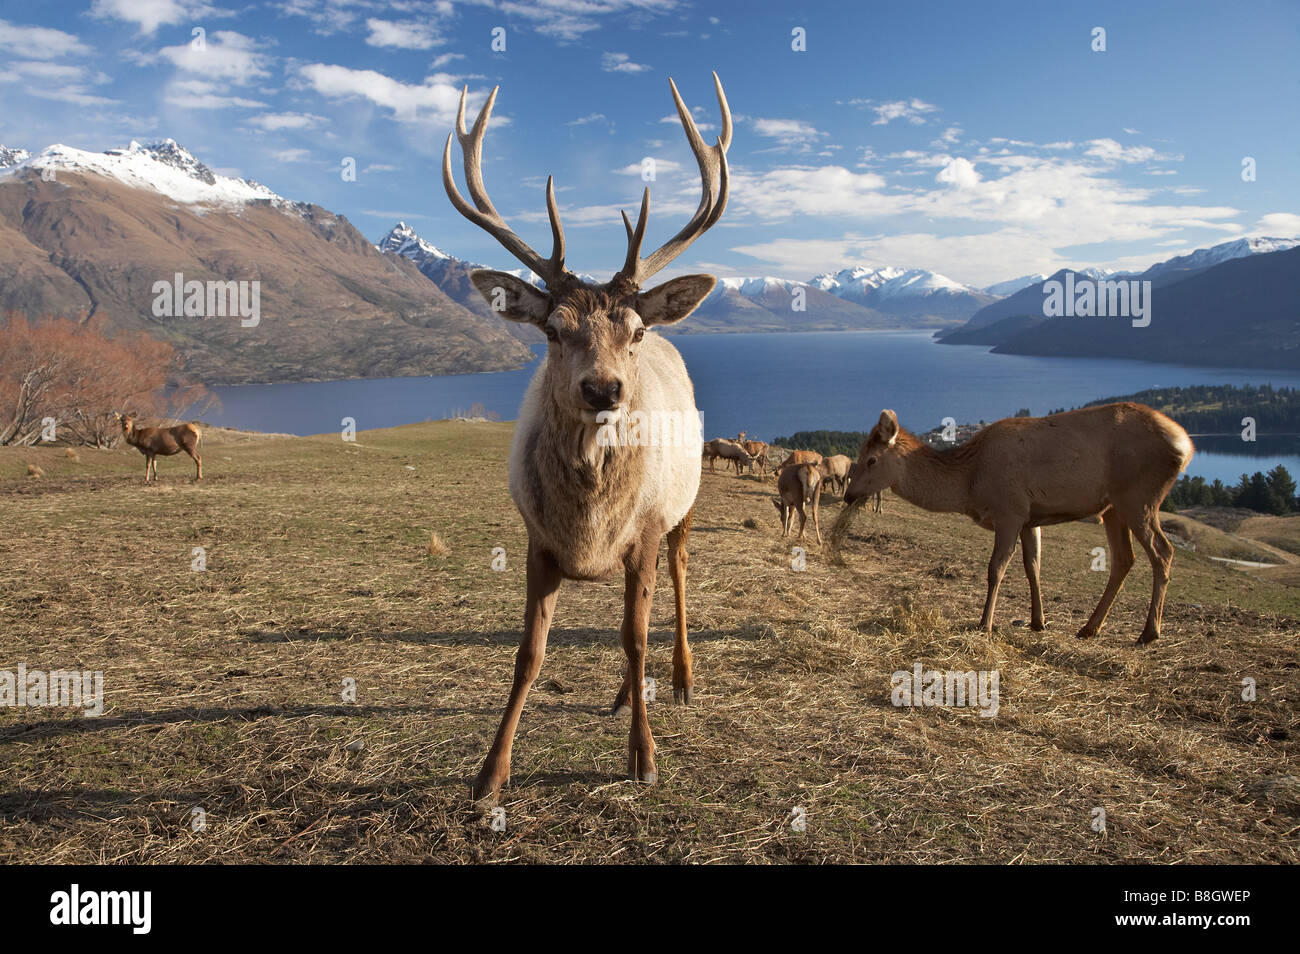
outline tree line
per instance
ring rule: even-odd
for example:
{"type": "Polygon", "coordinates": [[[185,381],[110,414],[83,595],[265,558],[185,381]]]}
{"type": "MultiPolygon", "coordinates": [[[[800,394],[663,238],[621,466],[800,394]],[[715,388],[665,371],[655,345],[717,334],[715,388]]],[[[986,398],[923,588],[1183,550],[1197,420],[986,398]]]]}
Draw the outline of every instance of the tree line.
{"type": "Polygon", "coordinates": [[[66,443],[111,447],[121,436],[114,411],[134,411],[146,417],[175,417],[209,407],[215,400],[201,384],[183,384],[182,361],[173,346],[144,332],[109,334],[102,320],[45,316],[32,322],[21,312],[9,311],[0,327],[0,445],[30,445],[53,439],[66,443]]]}

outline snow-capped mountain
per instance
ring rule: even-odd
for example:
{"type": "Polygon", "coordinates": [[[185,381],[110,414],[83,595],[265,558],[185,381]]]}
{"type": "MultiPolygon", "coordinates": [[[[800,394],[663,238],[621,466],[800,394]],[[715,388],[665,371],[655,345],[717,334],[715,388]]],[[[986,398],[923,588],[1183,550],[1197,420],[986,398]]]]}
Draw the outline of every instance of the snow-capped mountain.
{"type": "Polygon", "coordinates": [[[11,163],[0,162],[0,176],[20,175],[25,169],[48,170],[57,178],[59,172],[89,173],[114,179],[133,188],[150,190],[187,205],[229,206],[260,202],[279,207],[293,207],[297,205],[255,181],[218,175],[171,138],[149,143],[132,142],[125,148],[96,153],[61,144],[52,145],[34,156],[23,152],[23,158],[11,163]]]}
{"type": "Polygon", "coordinates": [[[448,259],[452,257],[422,238],[403,221],[399,221],[376,245],[381,252],[391,252],[409,258],[418,265],[427,260],[436,260],[448,259]]]}
{"type": "Polygon", "coordinates": [[[1300,244],[1300,238],[1251,237],[1226,242],[1208,248],[1198,249],[1190,253],[1170,259],[1152,266],[1142,274],[1142,279],[1153,279],[1175,273],[1204,269],[1233,259],[1291,249],[1300,244]]]}
{"type": "Polygon", "coordinates": [[[454,303],[406,259],[382,255],[344,216],[308,203],[291,202],[255,182],[220,175],[171,139],[101,153],[56,145],[33,156],[5,149],[5,161],[18,160],[0,169],[0,311],[101,319],[113,333],[157,332],[183,354],[187,372],[209,383],[245,383],[501,370],[525,364],[530,352],[490,321],[454,303]],[[161,307],[156,282],[179,285],[184,277],[185,308],[161,307]],[[253,325],[230,320],[229,311],[251,294],[259,313],[253,325]],[[216,285],[239,287],[239,295],[213,303],[216,285]],[[191,285],[206,286],[207,294],[190,298],[191,285]]]}
{"type": "Polygon", "coordinates": [[[983,290],[987,293],[999,297],[1006,297],[1032,285],[1040,284],[1049,277],[1045,272],[1036,274],[1027,275],[986,286],[983,290]]]}
{"type": "Polygon", "coordinates": [[[936,319],[944,322],[963,321],[996,297],[985,291],[956,281],[926,269],[889,266],[878,268],[856,266],[833,273],[824,273],[813,277],[808,284],[837,297],[876,310],[911,319],[936,319]]]}
{"type": "Polygon", "coordinates": [[[0,144],[0,169],[16,165],[26,160],[30,157],[30,153],[23,149],[7,147],[0,144]]]}

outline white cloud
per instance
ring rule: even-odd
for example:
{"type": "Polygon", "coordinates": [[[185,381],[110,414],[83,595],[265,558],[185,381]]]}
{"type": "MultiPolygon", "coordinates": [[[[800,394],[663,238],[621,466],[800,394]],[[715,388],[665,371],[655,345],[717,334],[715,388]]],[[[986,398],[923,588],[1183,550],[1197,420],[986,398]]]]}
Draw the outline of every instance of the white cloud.
{"type": "Polygon", "coordinates": [[[926,116],[938,111],[938,107],[915,98],[905,100],[879,101],[867,99],[850,100],[849,105],[865,107],[876,113],[877,117],[871,125],[886,125],[896,119],[903,119],[914,125],[920,125],[926,123],[926,116]]]}
{"type": "Polygon", "coordinates": [[[95,72],[78,65],[53,63],[43,60],[31,61],[13,61],[6,64],[0,75],[0,83],[21,83],[23,93],[43,99],[66,102],[81,106],[100,106],[118,102],[91,92],[91,88],[108,83],[111,78],[102,72],[95,72]]]}
{"type": "Polygon", "coordinates": [[[52,59],[72,55],[85,56],[92,51],[74,35],[55,29],[43,27],[16,25],[0,18],[0,50],[30,59],[52,59]]]}
{"type": "MultiPolygon", "coordinates": [[[[455,121],[461,90],[447,82],[441,74],[429,77],[421,84],[407,84],[372,70],[356,70],[341,66],[317,63],[302,66],[297,73],[315,91],[330,99],[361,98],[388,110],[397,121],[405,123],[429,122],[442,126],[450,126],[455,121]]],[[[469,96],[467,108],[472,117],[486,97],[480,93],[469,96]]],[[[504,125],[507,121],[494,115],[493,125],[504,125]]]]}
{"type": "MultiPolygon", "coordinates": [[[[656,176],[667,173],[671,174],[679,172],[683,168],[680,163],[670,160],[654,158],[654,167],[656,176]]],[[[641,177],[643,173],[642,163],[638,162],[612,170],[614,174],[619,175],[641,177]]]]}
{"type": "Polygon", "coordinates": [[[607,124],[608,121],[605,115],[601,113],[592,113],[567,122],[566,126],[580,126],[598,123],[607,124]]]}
{"type": "Polygon", "coordinates": [[[1181,161],[1182,156],[1165,155],[1148,146],[1125,146],[1112,139],[1104,138],[1089,141],[1084,154],[1106,162],[1119,163],[1132,163],[1158,161],[1181,161]]]}
{"type": "Polygon", "coordinates": [[[173,64],[178,71],[199,76],[208,81],[221,81],[243,86],[269,78],[272,58],[260,51],[258,41],[234,31],[216,31],[208,34],[202,48],[196,48],[187,43],[161,49],[157,55],[173,64]]]}
{"type": "Polygon", "coordinates": [[[151,35],[161,26],[194,22],[197,17],[231,15],[226,11],[221,11],[200,0],[93,0],[90,10],[91,17],[102,19],[115,19],[137,24],[141,34],[151,35]]]}
{"type": "Polygon", "coordinates": [[[956,157],[947,162],[935,176],[935,180],[940,183],[953,186],[959,189],[970,189],[978,185],[981,180],[980,174],[969,160],[961,157],[956,157]]]}
{"type": "Polygon", "coordinates": [[[434,23],[415,21],[388,21],[376,18],[370,18],[366,22],[369,33],[365,41],[368,45],[376,47],[391,47],[403,49],[429,49],[444,42],[434,23]]]}
{"type": "Polygon", "coordinates": [[[1300,237],[1300,215],[1292,213],[1270,213],[1261,217],[1255,226],[1255,234],[1270,237],[1300,237]]]}
{"type": "Polygon", "coordinates": [[[627,13],[641,21],[651,16],[666,14],[678,9],[683,5],[677,0],[502,0],[498,7],[502,12],[531,22],[537,32],[567,41],[577,40],[586,34],[601,29],[601,19],[627,13]]]}
{"type": "Polygon", "coordinates": [[[276,161],[284,163],[294,163],[306,160],[311,154],[308,149],[300,148],[289,148],[273,152],[272,156],[276,161]]]}
{"type": "Polygon", "coordinates": [[[253,117],[247,120],[248,124],[267,131],[276,131],[284,129],[290,129],[295,130],[313,128],[326,122],[325,118],[311,113],[289,112],[268,113],[253,117]]]}
{"type": "Polygon", "coordinates": [[[433,70],[439,70],[457,60],[465,59],[466,55],[458,53],[444,53],[436,57],[431,63],[429,68],[433,70]]]}
{"type": "Polygon", "coordinates": [[[631,61],[629,55],[624,53],[607,52],[601,55],[601,69],[606,72],[637,73],[650,71],[653,67],[631,61]]]}

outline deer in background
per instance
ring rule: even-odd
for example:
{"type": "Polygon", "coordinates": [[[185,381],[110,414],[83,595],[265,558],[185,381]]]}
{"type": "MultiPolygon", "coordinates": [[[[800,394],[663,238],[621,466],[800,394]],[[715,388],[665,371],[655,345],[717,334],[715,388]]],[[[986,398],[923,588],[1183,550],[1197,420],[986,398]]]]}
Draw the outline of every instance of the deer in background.
{"type": "Polygon", "coordinates": [[[821,541],[818,520],[819,500],[823,481],[818,466],[812,463],[794,464],[782,470],[778,477],[778,498],[772,501],[781,517],[783,539],[791,532],[794,515],[797,511],[800,521],[798,539],[802,541],[806,522],[805,506],[810,503],[815,532],[819,545],[821,541]]]}
{"type": "Polygon", "coordinates": [[[849,472],[853,462],[847,455],[838,454],[823,458],[819,465],[819,471],[825,483],[837,489],[842,496],[846,490],[849,472]]]}
{"type": "Polygon", "coordinates": [[[650,329],[684,320],[717,284],[713,275],[684,275],[645,291],[643,286],[717,222],[726,206],[729,180],[726,153],[732,139],[732,120],[721,83],[713,74],[721,115],[721,132],[715,145],[707,146],[674,83],[669,82],[675,105],[702,178],[702,196],[695,214],[676,235],[646,259],[640,255],[649,213],[649,187],[644,190],[636,226],[623,214],[628,246],[624,265],[607,284],[585,283],[565,267],[565,241],[551,178],[546,183],[546,200],[553,241],[551,257],[545,260],[508,227],[489,199],[481,173],[482,143],[498,90],[492,90],[470,132],[465,129],[466,92],[462,92],[455,131],[463,153],[465,179],[473,205],[460,196],[452,172],[452,135],[448,136],[443,158],[443,182],[450,201],[459,212],[491,235],[544,282],[545,291],[507,273],[480,269],[471,272],[470,280],[502,318],[536,325],[548,338],[547,352],[526,393],[513,436],[508,485],[528,530],[527,585],[524,627],[507,704],[496,737],[471,791],[479,805],[494,805],[510,775],[512,742],[529,688],[540,671],[561,580],[602,580],[621,569],[625,580],[622,642],[628,665],[612,709],[631,712],[628,771],[633,780],[656,782],[654,750],[643,689],[648,626],[661,538],[668,535],[669,569],[675,592],[676,627],[672,672],[675,702],[692,702],[694,672],[685,627],[686,543],[700,480],[702,439],[697,426],[683,428],[682,440],[630,447],[599,438],[610,421],[634,411],[680,413],[682,421],[698,422],[691,380],[676,348],[650,329]]]}
{"type": "Polygon", "coordinates": [[[1116,403],[1037,418],[1008,418],[992,424],[956,448],[938,452],[899,426],[895,412],[886,410],[861,446],[857,471],[844,498],[850,503],[887,487],[907,501],[930,511],[964,513],[995,535],[980,626],[991,634],[999,586],[1019,538],[1031,596],[1031,629],[1045,629],[1040,587],[1040,527],[1100,515],[1106,529],[1111,561],[1109,579],[1099,603],[1077,635],[1082,639],[1097,635],[1134,561],[1131,537],[1136,537],[1152,565],[1153,585],[1146,623],[1136,643],[1146,644],[1158,638],[1174,549],[1161,529],[1158,514],[1161,503],[1195,451],[1188,435],[1176,422],[1149,407],[1133,403],[1116,403]]]}
{"type": "Polygon", "coordinates": [[[114,417],[119,421],[125,441],[139,450],[146,458],[145,483],[149,483],[151,471],[156,482],[156,456],[171,456],[183,450],[193,459],[196,465],[195,481],[202,480],[202,462],[199,453],[202,437],[202,430],[195,423],[184,423],[164,428],[152,427],[139,428],[135,425],[136,415],[114,412],[114,417]]]}
{"type": "Polygon", "coordinates": [[[752,467],[752,460],[744,447],[733,441],[723,438],[718,438],[703,444],[702,459],[708,461],[711,472],[715,472],[715,463],[718,458],[722,458],[734,466],[738,475],[742,472],[742,467],[752,467]]]}
{"type": "Polygon", "coordinates": [[[741,445],[753,460],[751,466],[751,474],[756,464],[762,472],[765,476],[770,463],[768,455],[769,445],[764,442],[753,440],[740,440],[741,445]]]}

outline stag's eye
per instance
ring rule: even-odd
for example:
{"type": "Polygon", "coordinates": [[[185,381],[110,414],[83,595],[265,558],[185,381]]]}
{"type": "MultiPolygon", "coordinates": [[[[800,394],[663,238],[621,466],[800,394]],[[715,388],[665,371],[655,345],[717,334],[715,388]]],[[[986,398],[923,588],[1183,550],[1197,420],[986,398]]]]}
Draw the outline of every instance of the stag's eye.
{"type": "Polygon", "coordinates": [[[548,341],[553,342],[559,342],[559,335],[555,328],[547,324],[544,329],[548,341]]]}
{"type": "Polygon", "coordinates": [[[866,464],[867,467],[873,467],[877,462],[877,456],[872,456],[867,459],[866,464]]]}
{"type": "Polygon", "coordinates": [[[641,342],[645,334],[645,330],[642,326],[635,331],[632,339],[633,343],[637,343],[641,342]]]}

